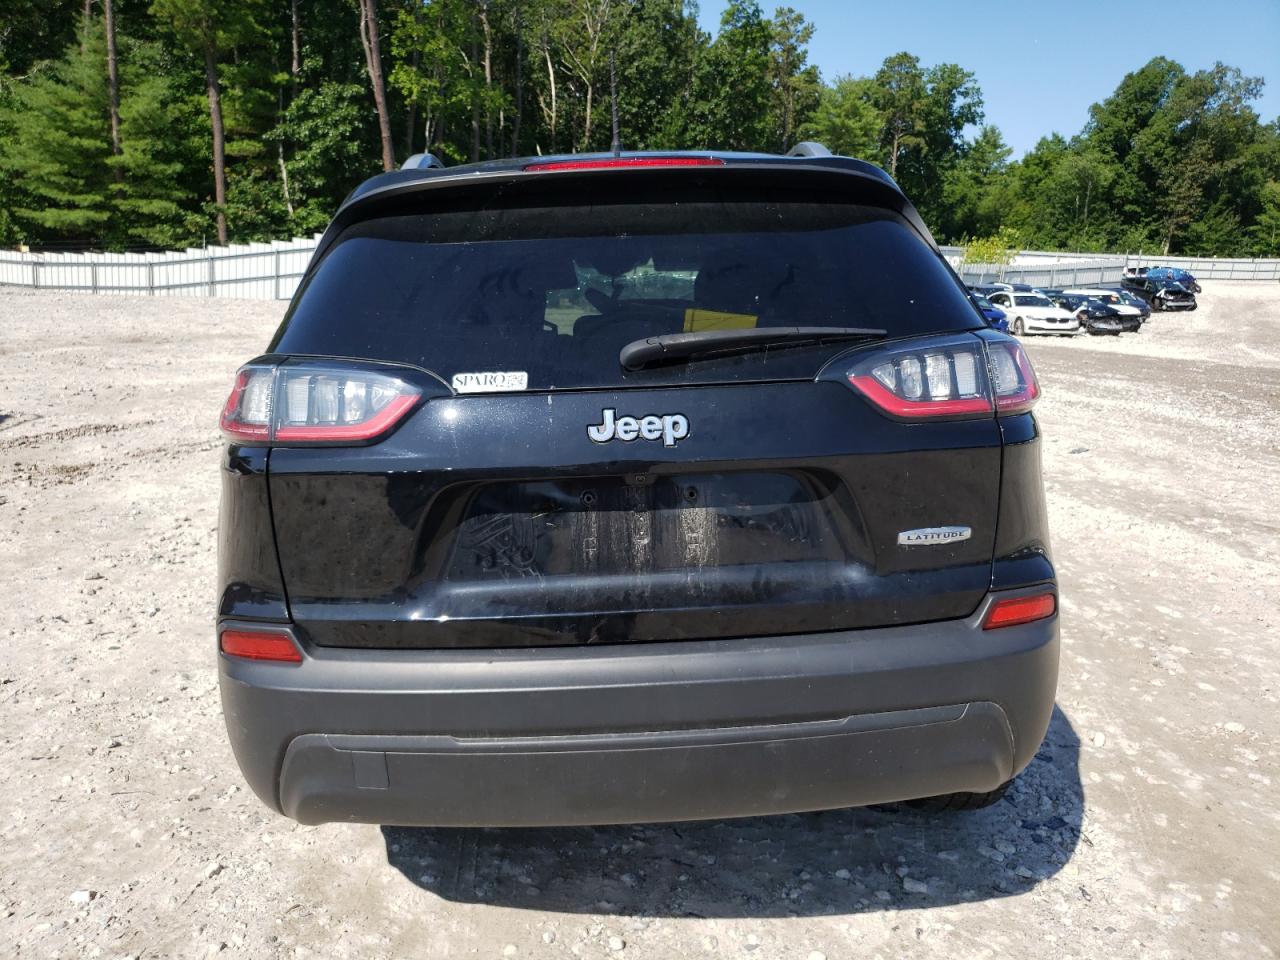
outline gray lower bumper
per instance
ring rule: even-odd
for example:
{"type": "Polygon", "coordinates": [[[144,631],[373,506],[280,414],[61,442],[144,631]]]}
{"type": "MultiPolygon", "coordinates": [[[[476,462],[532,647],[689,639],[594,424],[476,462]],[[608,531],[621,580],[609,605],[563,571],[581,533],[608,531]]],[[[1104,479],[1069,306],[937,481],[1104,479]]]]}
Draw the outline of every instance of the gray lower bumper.
{"type": "Polygon", "coordinates": [[[270,806],[306,824],[346,820],[407,825],[552,825],[674,820],[760,815],[876,803],[951,792],[992,790],[1027,765],[1040,745],[1053,707],[1058,663],[1057,618],[994,631],[980,629],[986,603],[968,620],[914,626],[797,636],[603,647],[409,652],[309,649],[301,665],[287,666],[219,657],[224,710],[235,754],[251,786],[270,806]]]}

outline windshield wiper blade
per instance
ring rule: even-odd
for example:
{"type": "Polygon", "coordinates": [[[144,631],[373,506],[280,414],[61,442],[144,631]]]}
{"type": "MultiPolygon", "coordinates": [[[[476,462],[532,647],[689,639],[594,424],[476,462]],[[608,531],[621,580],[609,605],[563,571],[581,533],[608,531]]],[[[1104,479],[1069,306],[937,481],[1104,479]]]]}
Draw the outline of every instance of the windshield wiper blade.
{"type": "Polygon", "coordinates": [[[763,350],[771,346],[813,342],[885,338],[888,334],[887,330],[875,328],[795,326],[723,330],[709,330],[660,335],[636,340],[624,346],[619,353],[620,364],[627,370],[637,370],[656,363],[675,362],[705,356],[763,350]]]}

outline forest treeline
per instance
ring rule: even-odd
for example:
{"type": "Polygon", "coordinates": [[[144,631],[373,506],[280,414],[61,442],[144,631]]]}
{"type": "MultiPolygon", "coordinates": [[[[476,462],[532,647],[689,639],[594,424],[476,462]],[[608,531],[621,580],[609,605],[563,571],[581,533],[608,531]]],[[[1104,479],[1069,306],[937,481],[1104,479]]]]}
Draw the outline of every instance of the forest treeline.
{"type": "Polygon", "coordinates": [[[604,150],[611,146],[614,89],[621,145],[627,149],[707,148],[784,151],[802,138],[822,141],[834,151],[875,161],[894,174],[941,241],[992,236],[1023,247],[1280,257],[1280,119],[1263,120],[1254,109],[1264,80],[1223,64],[1192,73],[1166,57],[1135,66],[1072,137],[1051,133],[1016,161],[997,127],[987,122],[975,73],[956,63],[925,64],[906,51],[888,57],[874,75],[822,78],[806,52],[815,27],[791,7],[768,13],[754,0],[731,0],[714,36],[700,29],[692,0],[5,0],[0,11],[0,244],[56,248],[138,249],[279,238],[318,231],[356,182],[426,149],[450,164],[498,157],[604,150]]]}

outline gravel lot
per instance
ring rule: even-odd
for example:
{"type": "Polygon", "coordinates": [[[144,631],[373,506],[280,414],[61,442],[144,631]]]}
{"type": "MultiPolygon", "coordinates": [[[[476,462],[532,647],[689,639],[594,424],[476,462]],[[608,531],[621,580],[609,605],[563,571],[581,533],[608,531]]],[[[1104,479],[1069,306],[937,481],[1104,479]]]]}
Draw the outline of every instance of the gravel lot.
{"type": "Polygon", "coordinates": [[[299,827],[265,810],[243,785],[225,739],[216,685],[212,628],[218,448],[215,419],[237,365],[264,347],[283,310],[277,303],[119,298],[0,292],[0,639],[0,954],[21,957],[639,957],[843,958],[848,957],[1272,957],[1280,948],[1280,639],[1280,451],[1280,285],[1208,283],[1198,313],[1156,316],[1139,335],[1028,343],[1042,380],[1047,484],[1063,598],[1063,665],[1057,714],[1038,758],[995,809],[937,820],[901,811],[860,810],[709,824],[558,830],[450,831],[347,826],[299,827]]]}

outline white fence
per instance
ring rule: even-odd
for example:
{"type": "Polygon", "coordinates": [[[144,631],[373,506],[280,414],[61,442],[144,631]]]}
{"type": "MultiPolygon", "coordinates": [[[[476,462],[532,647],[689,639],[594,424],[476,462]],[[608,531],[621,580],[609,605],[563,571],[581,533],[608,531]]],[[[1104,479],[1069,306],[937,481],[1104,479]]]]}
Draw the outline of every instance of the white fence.
{"type": "MultiPolygon", "coordinates": [[[[292,296],[317,244],[318,237],[158,253],[122,254],[90,253],[27,253],[0,250],[0,285],[112,294],[231,297],[261,299],[287,299],[292,296]]],[[[1007,265],[963,263],[964,248],[944,246],[943,253],[966,282],[1015,281],[1049,288],[1119,283],[1126,267],[1162,265],[1187,269],[1199,279],[1280,280],[1280,260],[1191,258],[1085,254],[1044,251],[1022,251],[1007,265]]]]}
{"type": "Polygon", "coordinates": [[[288,299],[293,293],[315,249],[318,237],[157,253],[118,254],[98,253],[26,253],[0,250],[0,285],[112,294],[227,297],[261,299],[288,299]]]}
{"type": "Polygon", "coordinates": [[[1058,288],[1117,284],[1123,277],[1125,262],[1123,258],[1072,259],[1060,262],[1035,261],[1002,265],[965,263],[958,258],[951,262],[964,282],[978,284],[999,281],[1027,283],[1037,287],[1058,288]]]}
{"type": "Polygon", "coordinates": [[[1037,286],[1058,287],[1088,283],[1118,283],[1126,268],[1165,266],[1187,270],[1199,280],[1263,280],[1280,281],[1280,259],[1166,257],[1146,254],[1108,255],[1046,251],[1023,251],[1016,253],[1009,265],[967,264],[963,262],[964,247],[943,247],[942,252],[967,282],[988,282],[994,280],[1029,283],[1037,286]]]}
{"type": "Polygon", "coordinates": [[[1125,259],[1129,266],[1164,266],[1187,270],[1199,280],[1280,280],[1280,260],[1274,259],[1186,258],[1182,257],[1130,257],[1125,259]]]}

